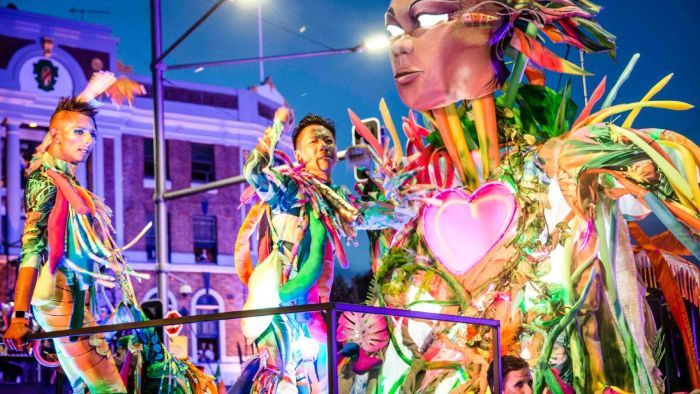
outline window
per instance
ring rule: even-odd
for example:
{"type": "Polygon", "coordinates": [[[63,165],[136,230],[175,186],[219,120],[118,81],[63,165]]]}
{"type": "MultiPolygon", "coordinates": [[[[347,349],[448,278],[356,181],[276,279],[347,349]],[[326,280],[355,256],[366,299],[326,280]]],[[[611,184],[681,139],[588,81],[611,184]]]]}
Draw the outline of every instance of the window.
{"type": "Polygon", "coordinates": [[[155,214],[152,212],[146,212],[146,218],[145,223],[151,222],[153,224],[147,232],[145,236],[146,246],[146,255],[147,261],[156,261],[156,245],[155,222],[155,214]]]}
{"type": "MultiPolygon", "coordinates": [[[[220,348],[220,340],[219,335],[220,321],[210,321],[206,322],[201,322],[196,324],[196,335],[195,339],[198,362],[210,363],[220,361],[220,356],[219,352],[220,348]]],[[[196,301],[194,313],[198,315],[213,314],[220,312],[220,305],[216,298],[208,292],[198,297],[196,301]]]]}
{"type": "Polygon", "coordinates": [[[262,117],[270,120],[274,119],[274,115],[276,110],[276,108],[271,107],[261,103],[258,103],[258,115],[262,117]]]}
{"type": "Polygon", "coordinates": [[[192,216],[193,223],[194,253],[196,262],[205,264],[217,262],[217,236],[216,217],[212,216],[192,216]]]}
{"type": "MultiPolygon", "coordinates": [[[[156,234],[155,229],[156,225],[155,214],[154,212],[146,212],[145,219],[142,226],[145,226],[148,222],[152,222],[152,226],[146,233],[144,237],[146,244],[146,255],[147,261],[156,261],[157,257],[156,252],[156,234]]],[[[168,231],[168,241],[169,239],[168,252],[170,253],[170,240],[171,240],[170,235],[172,234],[170,231],[170,213],[167,216],[167,226],[166,231],[168,231]]],[[[169,257],[173,257],[170,254],[169,255],[169,257]]],[[[139,229],[139,230],[144,227],[140,227],[139,229]]]]}
{"type": "MultiPolygon", "coordinates": [[[[158,300],[157,286],[148,290],[144,295],[141,301],[142,303],[148,301],[158,300]]],[[[167,308],[164,313],[171,310],[177,310],[178,306],[177,300],[174,294],[170,291],[168,291],[168,302],[169,304],[167,308]]]]}
{"type": "Polygon", "coordinates": [[[192,143],[191,147],[192,165],[191,178],[193,182],[210,182],[215,180],[214,151],[214,145],[192,143]]]}
{"type": "MultiPolygon", "coordinates": [[[[149,178],[155,178],[155,160],[154,151],[153,138],[144,138],[144,177],[149,178]]],[[[167,152],[169,151],[167,141],[166,144],[166,156],[165,160],[166,174],[166,179],[170,179],[169,170],[169,166],[167,165],[169,153],[167,152]]]]}

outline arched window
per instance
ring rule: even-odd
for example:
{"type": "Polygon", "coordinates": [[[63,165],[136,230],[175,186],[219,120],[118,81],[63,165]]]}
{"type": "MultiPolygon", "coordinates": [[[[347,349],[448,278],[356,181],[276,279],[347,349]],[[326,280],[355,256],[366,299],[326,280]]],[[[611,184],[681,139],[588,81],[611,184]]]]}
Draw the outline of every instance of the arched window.
{"type": "MultiPolygon", "coordinates": [[[[197,323],[193,328],[193,340],[194,356],[197,362],[207,364],[216,364],[222,360],[225,355],[222,353],[225,345],[223,326],[223,321],[209,321],[197,323]]],[[[223,300],[220,295],[211,289],[200,289],[193,295],[192,302],[192,314],[197,315],[211,314],[223,312],[223,300]]],[[[209,366],[213,371],[216,367],[209,366]]]]}
{"type": "MultiPolygon", "coordinates": [[[[178,306],[177,299],[171,291],[168,291],[168,302],[169,304],[167,308],[165,308],[164,314],[171,310],[178,310],[178,306]]],[[[142,303],[146,301],[150,301],[158,299],[158,289],[154,287],[148,290],[144,295],[141,301],[142,303]]]]}

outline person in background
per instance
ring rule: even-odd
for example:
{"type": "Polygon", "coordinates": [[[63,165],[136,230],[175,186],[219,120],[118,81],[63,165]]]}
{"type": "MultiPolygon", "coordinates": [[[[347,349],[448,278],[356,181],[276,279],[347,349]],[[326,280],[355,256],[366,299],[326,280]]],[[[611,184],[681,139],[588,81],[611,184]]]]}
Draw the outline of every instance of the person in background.
{"type": "MultiPolygon", "coordinates": [[[[524,359],[514,356],[506,355],[501,358],[502,394],[533,394],[532,388],[533,380],[529,365],[524,359]]],[[[489,387],[492,393],[494,392],[493,369],[493,363],[489,366],[487,378],[489,387]]]]}

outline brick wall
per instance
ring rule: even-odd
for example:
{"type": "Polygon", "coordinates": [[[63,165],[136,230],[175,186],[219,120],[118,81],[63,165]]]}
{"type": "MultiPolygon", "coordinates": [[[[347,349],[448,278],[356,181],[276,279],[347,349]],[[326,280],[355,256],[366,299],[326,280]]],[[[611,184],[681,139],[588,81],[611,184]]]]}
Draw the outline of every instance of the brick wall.
{"type": "MultiPolygon", "coordinates": [[[[123,177],[124,215],[124,238],[127,242],[133,239],[141,230],[146,223],[147,213],[151,213],[154,211],[153,204],[153,190],[148,190],[143,187],[144,171],[144,149],[143,145],[144,139],[137,136],[123,135],[122,140],[123,177]]],[[[135,250],[145,250],[145,238],[141,238],[133,248],[135,250]]]]}
{"type": "MultiPolygon", "coordinates": [[[[241,222],[241,213],[238,208],[241,186],[232,186],[220,189],[215,193],[204,193],[168,202],[169,222],[169,232],[171,252],[193,253],[192,217],[196,215],[211,215],[217,217],[217,243],[218,253],[232,255],[236,234],[241,222]]],[[[144,138],[124,135],[123,140],[125,219],[125,239],[130,240],[141,230],[146,223],[147,214],[152,213],[154,208],[152,201],[153,189],[143,187],[144,138]]],[[[168,140],[168,161],[170,181],[173,190],[191,187],[191,145],[188,141],[168,140]]],[[[240,174],[241,166],[238,147],[224,146],[215,146],[215,175],[217,180],[240,174]]],[[[141,239],[132,250],[145,250],[145,240],[141,239]]]]}
{"type": "MultiPolygon", "coordinates": [[[[192,223],[192,216],[205,214],[217,217],[217,248],[219,254],[233,255],[236,234],[241,223],[241,212],[238,208],[241,186],[237,185],[219,189],[214,193],[204,193],[168,202],[169,222],[169,232],[171,252],[178,253],[192,253],[194,263],[192,223]]],[[[144,138],[125,134],[122,138],[123,161],[125,232],[125,239],[130,240],[142,229],[146,222],[147,214],[155,211],[152,200],[153,188],[144,188],[144,138]]],[[[179,189],[191,187],[191,145],[189,141],[168,140],[168,152],[169,179],[172,189],[179,189]]],[[[223,311],[233,311],[242,309],[247,291],[236,275],[232,266],[230,272],[225,274],[210,274],[210,287],[224,299],[223,311]]],[[[215,172],[216,179],[222,179],[240,174],[241,165],[239,147],[218,146],[214,148],[215,172]]],[[[225,352],[227,356],[234,357],[238,355],[237,350],[238,344],[245,353],[250,351],[241,332],[239,321],[231,320],[224,323],[226,334],[225,352]]],[[[183,297],[178,293],[182,283],[171,277],[169,281],[169,289],[178,301],[178,310],[184,306],[192,314],[192,295],[183,297]]],[[[203,273],[197,272],[178,272],[173,274],[186,281],[192,288],[193,294],[204,287],[203,273]]],[[[155,272],[149,272],[153,278],[140,283],[133,281],[137,297],[142,302],[145,293],[156,286],[155,272]]],[[[142,239],[131,249],[145,251],[145,240],[142,239]]]]}
{"type": "Polygon", "coordinates": [[[115,164],[113,159],[114,155],[114,139],[110,138],[103,138],[104,164],[104,169],[103,174],[105,195],[103,197],[107,205],[113,209],[115,206],[115,198],[114,187],[115,189],[114,168],[115,164]]]}

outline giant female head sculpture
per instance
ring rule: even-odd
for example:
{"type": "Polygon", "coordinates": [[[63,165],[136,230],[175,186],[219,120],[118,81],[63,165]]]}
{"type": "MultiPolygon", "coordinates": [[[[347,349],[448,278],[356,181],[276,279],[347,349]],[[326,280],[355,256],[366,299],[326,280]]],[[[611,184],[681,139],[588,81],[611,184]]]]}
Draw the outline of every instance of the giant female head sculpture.
{"type": "Polygon", "coordinates": [[[502,8],[497,2],[481,2],[477,0],[393,0],[386,14],[386,25],[391,37],[391,63],[400,96],[409,107],[424,110],[441,107],[459,100],[479,98],[489,94],[499,87],[503,74],[499,63],[492,64],[493,39],[499,28],[504,25],[502,8]]]}
{"type": "Polygon", "coordinates": [[[391,63],[399,94],[406,105],[413,109],[426,110],[442,107],[460,100],[471,100],[491,94],[502,85],[508,73],[504,60],[505,48],[510,45],[527,56],[535,63],[555,71],[578,73],[583,71],[545,49],[535,40],[522,33],[530,22],[552,41],[568,44],[588,52],[614,50],[614,38],[592,20],[600,8],[586,0],[564,0],[552,1],[530,0],[392,0],[384,18],[391,40],[391,63]]]}

